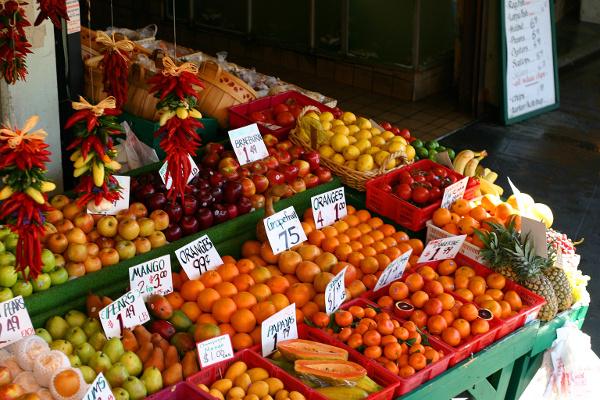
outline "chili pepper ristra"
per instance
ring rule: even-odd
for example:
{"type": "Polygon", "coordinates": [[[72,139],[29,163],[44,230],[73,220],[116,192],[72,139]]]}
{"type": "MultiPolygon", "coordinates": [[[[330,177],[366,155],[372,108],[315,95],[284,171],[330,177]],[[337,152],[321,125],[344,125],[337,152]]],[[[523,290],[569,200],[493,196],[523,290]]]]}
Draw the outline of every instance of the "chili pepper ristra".
{"type": "Polygon", "coordinates": [[[104,92],[116,99],[116,108],[120,108],[127,101],[128,87],[128,72],[130,65],[130,54],[134,47],[134,43],[127,39],[118,41],[114,41],[114,32],[112,38],[102,31],[98,31],[95,41],[105,46],[104,51],[104,62],[102,70],[104,92]]]}
{"type": "Polygon", "coordinates": [[[167,172],[167,181],[169,177],[173,180],[167,195],[175,200],[179,196],[183,197],[192,167],[189,160],[188,155],[194,156],[197,149],[201,142],[201,138],[196,134],[196,129],[204,127],[199,120],[202,116],[200,112],[195,109],[199,96],[194,86],[205,88],[202,82],[197,76],[199,67],[187,62],[178,67],[168,56],[162,60],[165,68],[147,83],[154,85],[150,91],[159,99],[156,110],[163,110],[159,122],[160,127],[153,136],[161,138],[160,147],[166,152],[167,172]]]}
{"type": "Polygon", "coordinates": [[[0,71],[5,81],[9,84],[14,84],[19,80],[26,81],[25,76],[27,73],[25,61],[27,55],[30,51],[31,44],[27,42],[24,28],[30,26],[29,22],[26,18],[24,10],[21,6],[29,4],[21,0],[0,0],[0,71]]]}
{"type": "Polygon", "coordinates": [[[62,29],[62,23],[60,17],[68,21],[70,20],[68,16],[67,11],[66,0],[36,0],[39,5],[38,9],[40,11],[36,20],[34,24],[36,26],[40,25],[45,19],[49,18],[56,28],[62,29]]]}
{"type": "Polygon", "coordinates": [[[47,134],[42,129],[31,132],[39,120],[39,116],[34,116],[26,121],[22,129],[15,127],[11,128],[8,122],[0,130],[0,174],[6,186],[0,191],[0,200],[4,200],[0,209],[0,220],[6,221],[12,232],[18,234],[18,238],[16,250],[16,271],[24,273],[27,281],[30,277],[34,279],[41,273],[42,261],[42,248],[40,240],[45,231],[45,215],[52,208],[47,202],[48,196],[44,193],[55,189],[54,183],[49,182],[45,174],[46,170],[45,163],[51,161],[48,157],[51,153],[45,149],[49,146],[45,143],[44,138],[47,134]]]}

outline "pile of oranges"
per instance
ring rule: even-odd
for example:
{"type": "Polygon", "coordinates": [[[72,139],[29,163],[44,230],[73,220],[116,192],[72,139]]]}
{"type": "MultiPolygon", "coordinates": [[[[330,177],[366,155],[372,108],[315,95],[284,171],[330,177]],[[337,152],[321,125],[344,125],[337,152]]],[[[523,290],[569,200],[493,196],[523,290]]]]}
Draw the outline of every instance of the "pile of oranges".
{"type": "Polygon", "coordinates": [[[259,344],[261,340],[261,323],[272,315],[295,302],[297,322],[312,321],[316,312],[325,312],[325,290],[329,281],[345,268],[346,301],[357,297],[374,286],[387,265],[406,251],[413,249],[413,264],[423,249],[423,244],[420,240],[410,239],[404,232],[398,232],[390,225],[384,224],[380,218],[372,217],[367,210],[356,210],[348,205],[348,215],[331,226],[316,230],[311,209],[304,214],[302,225],[309,240],[279,254],[274,254],[270,244],[252,240],[245,242],[241,249],[242,258],[237,260],[230,256],[222,257],[224,263],[215,270],[203,273],[198,280],[190,280],[183,269],[173,276],[174,291],[166,296],[173,308],[181,310],[195,323],[200,324],[196,329],[194,337],[197,342],[226,333],[231,336],[233,348],[239,350],[259,344]]]}
{"type": "Polygon", "coordinates": [[[331,317],[324,313],[320,312],[314,315],[313,323],[325,330],[352,348],[362,353],[365,357],[375,360],[385,368],[403,378],[408,378],[424,368],[429,364],[436,362],[444,356],[443,351],[434,349],[427,341],[426,336],[421,334],[416,324],[412,321],[400,322],[385,312],[377,312],[373,307],[363,307],[359,305],[352,305],[346,310],[338,310],[331,317]],[[333,318],[336,326],[341,328],[338,333],[333,333],[332,328],[328,328],[331,324],[333,318]]]}
{"type": "Polygon", "coordinates": [[[495,196],[486,195],[481,198],[479,205],[471,200],[460,199],[456,200],[451,204],[450,209],[440,208],[435,211],[432,216],[432,223],[439,228],[453,235],[467,235],[466,241],[480,248],[485,248],[484,243],[474,233],[474,229],[483,230],[490,230],[490,223],[498,224],[503,226],[514,220],[516,228],[520,230],[521,217],[511,203],[499,201],[495,196]]]}

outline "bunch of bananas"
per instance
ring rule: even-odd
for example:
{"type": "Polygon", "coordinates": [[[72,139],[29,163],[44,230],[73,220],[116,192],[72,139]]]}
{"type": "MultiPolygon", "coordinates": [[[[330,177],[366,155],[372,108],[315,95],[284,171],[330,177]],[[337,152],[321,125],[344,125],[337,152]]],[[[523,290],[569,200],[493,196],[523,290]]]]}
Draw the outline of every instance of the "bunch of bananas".
{"type": "Polygon", "coordinates": [[[476,194],[477,195],[491,194],[499,196],[503,195],[503,188],[493,183],[498,177],[497,173],[492,171],[488,168],[484,168],[479,162],[488,155],[485,150],[478,152],[470,150],[464,150],[457,154],[453,162],[453,167],[456,172],[468,177],[472,177],[478,179],[480,185],[476,194]]]}

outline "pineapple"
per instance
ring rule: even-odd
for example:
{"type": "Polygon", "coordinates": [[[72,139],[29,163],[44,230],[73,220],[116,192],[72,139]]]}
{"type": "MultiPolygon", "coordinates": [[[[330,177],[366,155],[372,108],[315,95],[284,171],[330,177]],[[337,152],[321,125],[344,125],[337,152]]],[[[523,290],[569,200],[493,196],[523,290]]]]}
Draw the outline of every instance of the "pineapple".
{"type": "Polygon", "coordinates": [[[511,243],[514,239],[514,232],[501,225],[497,225],[492,223],[490,231],[482,231],[476,230],[475,233],[482,241],[485,245],[485,249],[480,249],[480,256],[489,262],[492,269],[496,272],[501,274],[506,278],[516,283],[520,283],[520,279],[514,269],[514,263],[511,257],[505,250],[511,247],[511,243]]]}
{"type": "Polygon", "coordinates": [[[573,300],[572,288],[565,272],[561,267],[555,265],[556,254],[551,241],[548,246],[548,258],[542,271],[552,284],[558,301],[558,311],[563,311],[571,307],[573,300]]]}

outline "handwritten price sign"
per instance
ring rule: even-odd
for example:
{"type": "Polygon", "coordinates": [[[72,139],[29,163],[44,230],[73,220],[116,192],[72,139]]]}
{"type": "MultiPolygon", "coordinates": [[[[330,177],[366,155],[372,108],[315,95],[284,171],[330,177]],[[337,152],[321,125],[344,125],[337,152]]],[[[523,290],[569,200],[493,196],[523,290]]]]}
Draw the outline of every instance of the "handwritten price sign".
{"type": "Polygon", "coordinates": [[[18,341],[27,336],[34,334],[34,329],[23,298],[20,294],[19,296],[0,303],[0,349],[10,344],[18,341]]]}
{"type": "Polygon", "coordinates": [[[199,278],[201,274],[209,270],[213,270],[220,266],[223,262],[217,250],[207,234],[182,247],[175,252],[177,258],[190,279],[195,280],[199,278]]]}
{"type": "Polygon", "coordinates": [[[326,313],[329,315],[333,314],[341,305],[346,299],[345,282],[345,274],[347,267],[346,267],[341,271],[330,281],[326,287],[325,293],[326,303],[326,313]]]}
{"type": "Polygon", "coordinates": [[[258,128],[257,123],[229,131],[230,141],[236,154],[237,158],[241,165],[244,165],[264,158],[270,156],[258,128]]]}
{"type": "Polygon", "coordinates": [[[407,264],[412,253],[412,248],[390,263],[382,273],[374,289],[375,291],[386,286],[392,282],[400,279],[404,273],[407,264]]]}
{"type": "Polygon", "coordinates": [[[156,294],[165,295],[173,291],[173,286],[170,256],[168,254],[129,268],[130,287],[139,289],[142,294],[144,302],[151,294],[156,294]]]}
{"type": "MultiPolygon", "coordinates": [[[[170,189],[172,185],[172,177],[169,175],[167,178],[167,170],[168,162],[165,162],[159,170],[159,174],[164,183],[165,183],[166,189],[170,189]]],[[[188,184],[200,171],[196,164],[189,153],[188,155],[188,159],[190,163],[190,173],[187,180],[188,184]]],[[[181,172],[183,175],[183,168],[181,172]]]]}
{"type": "Polygon", "coordinates": [[[293,205],[263,220],[265,226],[268,239],[274,254],[278,254],[306,240],[307,239],[293,205]]]}
{"type": "Polygon", "coordinates": [[[264,357],[274,352],[277,348],[277,343],[282,340],[294,339],[298,338],[296,314],[296,308],[295,303],[293,303],[278,312],[264,321],[261,326],[262,353],[264,357]]]}
{"type": "Polygon", "coordinates": [[[230,359],[234,355],[230,337],[227,333],[223,335],[219,336],[197,343],[197,350],[201,368],[204,368],[213,364],[230,359]]]}
{"type": "Polygon", "coordinates": [[[149,314],[143,299],[143,294],[137,287],[124,295],[106,307],[101,310],[99,314],[101,323],[104,329],[106,337],[109,339],[113,337],[122,337],[123,329],[133,327],[144,323],[150,320],[149,314]]]}
{"type": "Polygon", "coordinates": [[[320,229],[326,226],[332,225],[334,223],[347,215],[347,211],[344,188],[342,187],[325,193],[311,197],[311,203],[316,229],[320,229]]]}
{"type": "Polygon", "coordinates": [[[118,200],[113,201],[113,205],[109,210],[105,211],[96,212],[92,212],[88,210],[89,213],[94,213],[106,215],[116,215],[119,211],[124,210],[129,208],[130,192],[130,183],[131,177],[127,176],[117,176],[113,175],[113,177],[117,179],[119,185],[122,189],[121,192],[122,198],[118,200]]]}
{"type": "Polygon", "coordinates": [[[467,177],[445,188],[443,195],[441,207],[442,208],[450,209],[452,202],[458,199],[462,199],[468,182],[468,177],[467,177]]]}
{"type": "Polygon", "coordinates": [[[423,251],[418,261],[418,263],[450,259],[454,258],[460,249],[466,238],[466,235],[461,235],[434,240],[429,242],[423,251]]]}
{"type": "Polygon", "coordinates": [[[95,379],[88,390],[82,400],[114,400],[115,398],[109,385],[104,376],[102,372],[100,372],[95,379]]]}

